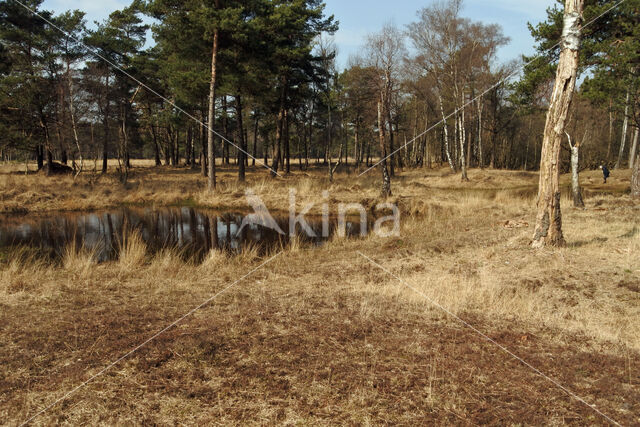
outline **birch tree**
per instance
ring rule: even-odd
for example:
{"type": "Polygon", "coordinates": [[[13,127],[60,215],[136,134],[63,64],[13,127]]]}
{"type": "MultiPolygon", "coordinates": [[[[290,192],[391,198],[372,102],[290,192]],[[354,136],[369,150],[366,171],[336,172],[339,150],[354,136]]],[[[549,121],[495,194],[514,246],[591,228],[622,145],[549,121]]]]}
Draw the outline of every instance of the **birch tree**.
{"type": "MultiPolygon", "coordinates": [[[[509,39],[503,36],[501,28],[496,25],[487,25],[471,21],[460,16],[463,4],[462,0],[447,0],[423,9],[419,12],[419,21],[408,25],[409,34],[418,53],[415,61],[424,72],[434,75],[438,92],[438,101],[443,124],[445,154],[450,167],[455,172],[460,165],[462,181],[468,181],[467,169],[471,160],[469,154],[472,143],[467,136],[467,109],[477,90],[483,90],[482,76],[490,74],[491,63],[495,61],[497,49],[507,43],[509,39]],[[444,106],[446,100],[452,108],[454,125],[455,163],[452,158],[448,125],[444,106]]],[[[482,151],[481,122],[478,126],[478,149],[482,151]]],[[[478,116],[482,117],[482,100],[478,104],[478,116]]]]}
{"type": "Polygon", "coordinates": [[[631,184],[631,196],[634,198],[640,199],[640,153],[636,158],[632,175],[631,184]]]}
{"type": "MultiPolygon", "coordinates": [[[[378,73],[374,81],[378,94],[378,128],[381,160],[379,166],[382,173],[382,181],[381,194],[383,198],[391,195],[391,188],[388,156],[393,154],[387,149],[386,136],[387,121],[391,107],[393,91],[397,88],[402,61],[406,56],[406,50],[402,33],[395,26],[387,24],[379,33],[370,35],[368,39],[368,47],[369,51],[366,57],[370,62],[370,67],[378,73]]],[[[390,131],[393,125],[389,121],[390,131]]]]}
{"type": "MultiPolygon", "coordinates": [[[[580,148],[582,141],[575,141],[575,144],[572,144],[572,140],[570,134],[566,133],[568,139],[571,155],[572,190],[572,195],[574,207],[580,208],[584,208],[585,206],[579,179],[580,148]]],[[[586,132],[583,140],[584,141],[586,137],[586,132]]]]}
{"type": "Polygon", "coordinates": [[[560,203],[561,195],[559,184],[560,172],[560,152],[566,124],[576,84],[581,36],[582,32],[582,14],[584,6],[584,0],[566,0],[565,4],[562,40],[562,48],[556,73],[556,78],[547,116],[544,132],[541,159],[538,201],[535,231],[532,244],[534,248],[541,248],[547,246],[562,246],[566,244],[562,229],[562,219],[560,203]]]}
{"type": "Polygon", "coordinates": [[[640,128],[636,127],[635,126],[634,132],[634,136],[633,141],[630,152],[629,167],[629,168],[633,170],[635,165],[636,161],[635,162],[637,152],[639,139],[640,135],[640,128]]]}
{"type": "Polygon", "coordinates": [[[60,53],[65,69],[65,76],[67,92],[67,98],[73,138],[77,149],[80,165],[76,173],[76,177],[84,170],[84,163],[83,152],[79,137],[76,110],[74,101],[75,95],[75,91],[74,74],[76,65],[85,57],[85,48],[76,40],[80,40],[85,30],[84,13],[79,11],[67,12],[57,18],[58,24],[68,35],[62,38],[60,49],[60,53]]]}
{"type": "Polygon", "coordinates": [[[618,157],[614,169],[619,169],[622,163],[627,140],[629,119],[630,97],[630,93],[631,92],[627,91],[626,96],[624,114],[620,147],[618,157]]]}

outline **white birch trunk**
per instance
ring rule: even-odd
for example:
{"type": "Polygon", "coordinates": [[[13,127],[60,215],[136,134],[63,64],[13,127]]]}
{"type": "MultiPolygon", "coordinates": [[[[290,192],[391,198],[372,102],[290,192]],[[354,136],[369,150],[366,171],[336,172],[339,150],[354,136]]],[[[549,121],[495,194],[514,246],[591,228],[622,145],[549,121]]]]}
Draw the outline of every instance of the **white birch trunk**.
{"type": "Polygon", "coordinates": [[[637,126],[634,132],[634,137],[631,149],[630,151],[629,168],[633,170],[635,164],[638,145],[639,136],[640,130],[637,126]]]}
{"type": "Polygon", "coordinates": [[[579,178],[579,149],[581,144],[578,140],[574,146],[571,142],[571,138],[568,133],[569,142],[571,157],[572,187],[572,195],[574,207],[580,208],[584,208],[585,206],[582,194],[579,178]]]}
{"type": "Polygon", "coordinates": [[[547,245],[556,246],[562,246],[566,244],[562,230],[562,218],[560,204],[561,195],[559,183],[560,173],[560,154],[564,131],[576,84],[582,26],[581,24],[584,0],[566,0],[565,4],[562,49],[559,60],[556,76],[545,127],[541,157],[539,191],[535,231],[532,244],[533,248],[541,248],[547,245]]]}
{"type": "Polygon", "coordinates": [[[465,128],[465,112],[464,107],[458,117],[459,123],[459,133],[458,131],[460,146],[460,162],[462,175],[461,177],[462,181],[469,181],[467,171],[465,148],[466,133],[465,128]]]}
{"type": "Polygon", "coordinates": [[[630,93],[627,91],[626,99],[624,116],[622,132],[621,143],[618,158],[616,163],[613,169],[619,169],[622,163],[625,147],[626,149],[626,143],[628,130],[629,112],[630,93]]]}
{"type": "Polygon", "coordinates": [[[78,171],[75,175],[75,177],[79,176],[82,172],[84,167],[84,161],[80,143],[78,135],[76,122],[75,117],[75,113],[73,103],[73,82],[71,74],[70,65],[67,61],[67,75],[69,95],[69,104],[71,120],[74,139],[77,148],[80,161],[80,166],[78,171]]]}
{"type": "Polygon", "coordinates": [[[483,133],[483,128],[482,124],[483,116],[484,104],[482,101],[482,95],[478,100],[478,157],[480,168],[484,169],[483,143],[482,135],[483,133]]]}
{"type": "Polygon", "coordinates": [[[440,108],[442,116],[443,122],[445,145],[445,151],[449,165],[452,171],[456,173],[456,169],[452,160],[449,144],[448,125],[447,127],[446,117],[444,109],[442,97],[440,93],[438,95],[440,108]]]}

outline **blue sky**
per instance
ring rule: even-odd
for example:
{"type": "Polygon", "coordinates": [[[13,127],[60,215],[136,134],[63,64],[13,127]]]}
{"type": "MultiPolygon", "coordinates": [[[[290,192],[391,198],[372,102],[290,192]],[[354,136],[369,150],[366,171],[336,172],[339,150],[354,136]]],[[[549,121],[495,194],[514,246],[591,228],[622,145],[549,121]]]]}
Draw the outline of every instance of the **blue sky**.
{"type": "MultiPolygon", "coordinates": [[[[383,25],[390,22],[402,27],[416,20],[417,11],[430,4],[432,0],[397,0],[393,1],[383,0],[325,0],[327,13],[334,14],[340,22],[340,30],[334,37],[339,49],[338,66],[345,65],[350,55],[358,52],[368,34],[378,31],[383,25]]],[[[506,61],[516,58],[523,54],[533,53],[533,41],[526,26],[527,22],[537,23],[546,17],[546,9],[556,3],[556,0],[465,0],[462,16],[486,23],[496,23],[502,26],[505,34],[511,38],[511,43],[499,52],[500,61],[506,61]]],[[[59,12],[70,9],[79,9],[85,11],[89,22],[106,18],[110,12],[129,4],[130,0],[44,0],[43,8],[59,12]]]]}

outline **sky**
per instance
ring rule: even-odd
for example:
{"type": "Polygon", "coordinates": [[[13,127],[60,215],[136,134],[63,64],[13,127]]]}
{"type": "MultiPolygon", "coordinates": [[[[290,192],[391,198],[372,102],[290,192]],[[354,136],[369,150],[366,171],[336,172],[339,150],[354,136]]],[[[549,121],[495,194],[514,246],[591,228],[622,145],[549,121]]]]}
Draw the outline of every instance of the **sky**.
{"type": "MultiPolygon", "coordinates": [[[[379,30],[384,24],[391,23],[403,28],[408,24],[416,20],[418,11],[432,3],[432,0],[325,0],[327,14],[333,14],[340,23],[340,29],[335,35],[335,42],[339,49],[338,64],[340,68],[345,66],[350,55],[359,53],[364,43],[366,36],[379,30]]],[[[533,53],[534,42],[528,31],[527,22],[536,23],[546,19],[546,9],[556,3],[556,0],[465,0],[462,15],[475,21],[479,21],[489,24],[500,24],[503,28],[504,34],[512,39],[510,44],[499,51],[499,60],[503,62],[518,58],[520,55],[533,53]]],[[[88,21],[103,20],[113,11],[128,5],[130,0],[44,0],[43,8],[59,13],[71,9],[79,9],[86,12],[88,21]]]]}

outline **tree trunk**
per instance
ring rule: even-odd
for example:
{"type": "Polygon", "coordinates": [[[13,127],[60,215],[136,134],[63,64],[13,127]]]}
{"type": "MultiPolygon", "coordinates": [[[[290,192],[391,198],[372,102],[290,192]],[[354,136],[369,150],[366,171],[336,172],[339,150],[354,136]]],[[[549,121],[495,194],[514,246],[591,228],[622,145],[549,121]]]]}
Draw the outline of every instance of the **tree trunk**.
{"type": "Polygon", "coordinates": [[[160,156],[160,152],[155,128],[153,124],[150,124],[149,127],[153,141],[154,145],[154,149],[155,165],[157,167],[161,166],[160,156]]]}
{"type": "Polygon", "coordinates": [[[272,167],[271,173],[272,177],[276,177],[280,165],[282,137],[283,132],[284,118],[284,107],[281,107],[276,120],[276,138],[274,142],[273,152],[272,167]]]}
{"type": "Polygon", "coordinates": [[[205,114],[204,109],[200,111],[200,116],[201,120],[199,126],[199,131],[201,148],[200,151],[201,171],[201,175],[206,178],[208,177],[208,160],[207,162],[208,150],[207,146],[208,144],[207,139],[205,135],[205,114]]]}
{"type": "Polygon", "coordinates": [[[630,95],[629,91],[627,91],[624,116],[622,131],[621,141],[619,153],[617,161],[613,169],[619,169],[623,161],[624,151],[626,147],[627,136],[628,132],[629,112],[630,95]]]}
{"type": "Polygon", "coordinates": [[[173,162],[174,166],[179,167],[180,165],[180,129],[178,128],[177,127],[176,132],[174,139],[174,151],[173,149],[174,157],[173,162]]]}
{"type": "MultiPolygon", "coordinates": [[[[387,117],[389,126],[389,153],[395,153],[395,136],[393,126],[391,111],[391,106],[389,101],[385,107],[387,113],[387,117]]],[[[391,156],[389,160],[390,176],[395,178],[395,168],[397,161],[396,156],[391,156]]]]}
{"type": "Polygon", "coordinates": [[[640,199],[640,155],[638,155],[634,163],[634,167],[631,182],[631,196],[634,198],[640,199]]]}
{"type": "Polygon", "coordinates": [[[640,129],[637,126],[634,131],[634,137],[632,145],[630,152],[629,167],[632,171],[634,168],[635,162],[638,144],[639,134],[640,129]]]}
{"type": "Polygon", "coordinates": [[[271,174],[272,178],[278,176],[278,169],[280,166],[283,152],[282,147],[284,130],[284,126],[287,103],[286,104],[288,79],[285,75],[281,77],[280,101],[280,105],[276,123],[276,139],[274,146],[271,174]]]}
{"type": "Polygon", "coordinates": [[[461,176],[461,181],[465,182],[469,181],[467,171],[465,151],[465,142],[466,138],[465,125],[465,112],[464,107],[458,116],[459,130],[460,152],[460,162],[462,175],[461,176]]]}
{"type": "Polygon", "coordinates": [[[228,114],[227,97],[225,94],[222,98],[222,128],[223,134],[225,138],[223,141],[223,154],[224,164],[230,165],[230,145],[228,139],[228,114]]]}
{"type": "Polygon", "coordinates": [[[307,170],[309,169],[311,152],[311,148],[313,144],[314,117],[315,109],[315,99],[312,100],[312,105],[310,113],[308,139],[305,145],[305,169],[307,170]]]}
{"type": "Polygon", "coordinates": [[[252,162],[252,166],[255,166],[256,162],[257,154],[258,130],[259,132],[259,119],[257,115],[255,116],[254,127],[254,137],[253,144],[252,157],[253,155],[252,162]]]}
{"type": "Polygon", "coordinates": [[[36,147],[36,156],[37,168],[39,172],[44,166],[44,155],[43,146],[44,145],[40,144],[36,147]]]}
{"type": "Polygon", "coordinates": [[[579,208],[584,208],[585,206],[579,179],[579,151],[581,143],[580,141],[577,141],[575,145],[572,145],[570,136],[567,134],[569,138],[569,142],[571,154],[571,161],[572,183],[572,195],[574,207],[579,208]]]}
{"type": "Polygon", "coordinates": [[[207,126],[208,124],[208,145],[207,149],[208,175],[208,187],[209,191],[215,190],[216,186],[215,153],[215,147],[214,132],[213,128],[215,124],[215,114],[216,84],[217,62],[218,50],[219,32],[217,28],[214,32],[211,67],[211,76],[209,92],[209,104],[207,126]]]}
{"type": "Polygon", "coordinates": [[[361,159],[360,152],[361,151],[359,137],[359,120],[357,117],[355,122],[354,139],[354,153],[356,170],[359,171],[360,169],[360,163],[361,159]]]}
{"type": "Polygon", "coordinates": [[[264,165],[268,166],[268,152],[270,147],[268,146],[270,145],[269,140],[269,134],[267,134],[263,140],[262,145],[264,161],[264,165]]]}
{"type": "Polygon", "coordinates": [[[380,101],[378,103],[378,118],[379,138],[381,158],[382,158],[380,165],[382,173],[382,178],[381,197],[386,198],[392,196],[390,176],[387,164],[386,142],[384,117],[383,108],[384,102],[380,101]]]}
{"type": "Polygon", "coordinates": [[[349,156],[348,143],[348,131],[345,120],[344,110],[343,109],[342,116],[343,137],[344,141],[343,143],[344,145],[344,157],[345,159],[344,164],[348,172],[349,161],[348,156],[349,156]]]}
{"type": "Polygon", "coordinates": [[[79,140],[77,128],[73,103],[73,82],[69,62],[67,62],[67,79],[69,94],[69,101],[70,115],[74,140],[77,148],[80,161],[80,166],[78,171],[75,176],[77,177],[84,169],[84,160],[81,147],[79,140]]]}
{"type": "Polygon", "coordinates": [[[611,98],[610,97],[609,114],[609,137],[608,142],[606,162],[608,163],[610,161],[611,157],[611,152],[613,139],[614,127],[613,99],[611,98]]]}
{"type": "Polygon", "coordinates": [[[175,148],[173,128],[170,124],[167,128],[167,160],[167,164],[172,165],[170,166],[175,166],[175,148]]]}
{"type": "Polygon", "coordinates": [[[110,134],[109,121],[110,105],[108,97],[109,87],[109,75],[107,74],[105,81],[105,104],[103,122],[104,129],[103,150],[103,156],[102,169],[101,173],[106,175],[108,168],[108,147],[110,134]]]}
{"type": "Polygon", "coordinates": [[[560,204],[561,194],[559,185],[560,169],[560,154],[564,131],[575,88],[578,65],[581,33],[581,18],[584,4],[584,0],[566,0],[565,4],[562,49],[558,65],[555,82],[545,126],[541,158],[538,202],[535,232],[532,244],[534,248],[541,248],[547,245],[556,246],[562,246],[566,244],[562,230],[562,218],[560,204]]]}
{"type": "Polygon", "coordinates": [[[245,159],[247,148],[247,144],[245,138],[244,128],[243,121],[243,110],[242,106],[241,95],[237,94],[236,97],[236,108],[237,124],[240,147],[238,151],[238,178],[239,182],[245,182],[246,176],[246,164],[245,159]]]}
{"type": "Polygon", "coordinates": [[[444,147],[447,160],[452,171],[455,173],[456,171],[451,155],[449,144],[448,125],[447,127],[446,117],[443,104],[442,96],[439,93],[439,103],[442,116],[443,120],[444,138],[444,147]]]}
{"type": "Polygon", "coordinates": [[[191,167],[192,167],[191,155],[192,151],[191,134],[191,128],[192,127],[188,126],[186,131],[185,148],[185,165],[191,167]]]}
{"type": "Polygon", "coordinates": [[[289,118],[289,114],[288,109],[285,109],[284,120],[284,126],[283,130],[284,134],[284,145],[285,151],[284,149],[285,162],[286,162],[285,166],[287,175],[291,173],[291,166],[290,143],[290,137],[289,118]]]}
{"type": "Polygon", "coordinates": [[[109,133],[109,128],[108,119],[105,118],[103,125],[104,127],[103,143],[102,162],[102,168],[101,173],[106,175],[108,167],[108,147],[109,133]]]}
{"type": "Polygon", "coordinates": [[[328,113],[328,137],[325,152],[325,164],[328,164],[328,170],[331,179],[332,169],[332,154],[333,132],[332,111],[331,106],[329,100],[328,113]]]}
{"type": "Polygon", "coordinates": [[[483,139],[482,141],[483,128],[482,124],[483,116],[484,103],[482,101],[482,95],[478,100],[478,134],[477,138],[478,144],[478,161],[480,169],[484,169],[483,139]]]}
{"type": "Polygon", "coordinates": [[[190,164],[191,162],[191,170],[195,170],[197,166],[196,163],[196,137],[195,133],[197,132],[195,130],[191,125],[188,130],[188,135],[189,135],[188,139],[191,153],[190,164]]]}

